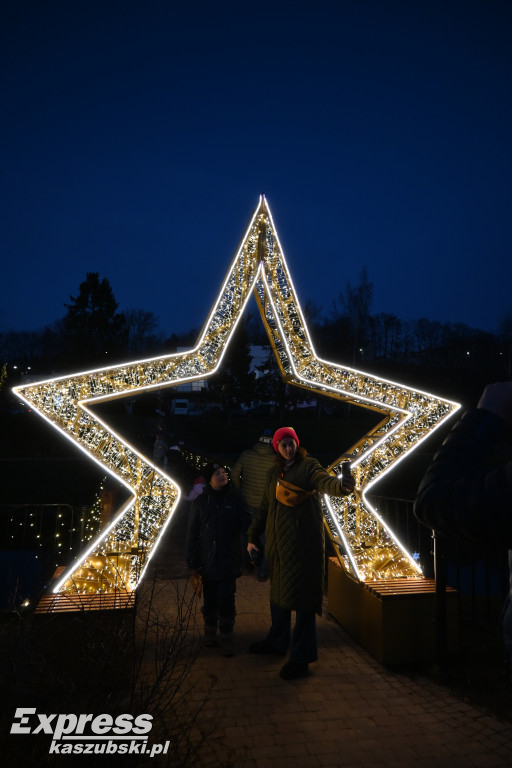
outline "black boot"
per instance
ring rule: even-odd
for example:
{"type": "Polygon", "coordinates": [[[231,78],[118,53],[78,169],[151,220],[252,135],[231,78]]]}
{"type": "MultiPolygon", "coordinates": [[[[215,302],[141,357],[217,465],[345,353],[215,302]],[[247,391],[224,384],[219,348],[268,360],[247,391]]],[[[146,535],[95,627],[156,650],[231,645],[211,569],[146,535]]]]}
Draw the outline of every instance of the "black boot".
{"type": "Polygon", "coordinates": [[[279,675],[283,680],[289,680],[303,677],[309,674],[309,670],[307,663],[301,663],[289,661],[281,668],[279,675]]]}
{"type": "Polygon", "coordinates": [[[217,627],[213,626],[206,626],[205,624],[204,640],[206,647],[215,647],[217,643],[216,635],[217,631],[217,627]]]}

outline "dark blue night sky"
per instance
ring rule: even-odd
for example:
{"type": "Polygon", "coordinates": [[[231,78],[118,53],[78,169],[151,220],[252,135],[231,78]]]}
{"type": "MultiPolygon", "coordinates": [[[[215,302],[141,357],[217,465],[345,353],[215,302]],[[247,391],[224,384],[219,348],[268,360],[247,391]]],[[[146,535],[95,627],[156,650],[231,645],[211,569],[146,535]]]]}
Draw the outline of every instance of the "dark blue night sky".
{"type": "Polygon", "coordinates": [[[300,299],[314,301],[327,314],[348,280],[355,285],[364,266],[374,286],[373,312],[389,312],[406,321],[421,317],[495,331],[501,316],[512,313],[512,194],[512,2],[504,1],[403,0],[213,2],[109,1],[2,0],[0,14],[1,91],[2,97],[0,331],[38,329],[65,315],[65,306],[90,270],[109,280],[121,309],[141,309],[154,311],[165,334],[202,326],[261,192],[266,194],[300,299]]]}

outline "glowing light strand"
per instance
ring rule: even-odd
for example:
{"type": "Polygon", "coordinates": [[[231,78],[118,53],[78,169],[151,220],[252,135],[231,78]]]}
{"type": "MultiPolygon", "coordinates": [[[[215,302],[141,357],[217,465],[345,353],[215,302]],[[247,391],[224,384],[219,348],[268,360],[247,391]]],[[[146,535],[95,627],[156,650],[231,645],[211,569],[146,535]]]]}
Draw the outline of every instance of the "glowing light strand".
{"type": "MultiPolygon", "coordinates": [[[[348,451],[357,475],[359,492],[343,499],[325,499],[326,525],[340,558],[358,578],[382,578],[418,575],[419,568],[366,500],[365,491],[459,408],[458,404],[349,368],[321,360],[315,353],[265,198],[261,198],[194,350],[62,377],[14,389],[19,396],[134,493],[107,528],[100,532],[86,552],[71,566],[55,587],[56,592],[87,594],[101,591],[132,590],[138,585],[180,498],[180,486],[143,456],[92,412],[89,406],[138,392],[206,378],[218,370],[231,337],[253,291],[282,375],[289,383],[380,412],[383,420],[348,451]]],[[[336,474],[340,471],[341,456],[329,469],[336,474]]]]}

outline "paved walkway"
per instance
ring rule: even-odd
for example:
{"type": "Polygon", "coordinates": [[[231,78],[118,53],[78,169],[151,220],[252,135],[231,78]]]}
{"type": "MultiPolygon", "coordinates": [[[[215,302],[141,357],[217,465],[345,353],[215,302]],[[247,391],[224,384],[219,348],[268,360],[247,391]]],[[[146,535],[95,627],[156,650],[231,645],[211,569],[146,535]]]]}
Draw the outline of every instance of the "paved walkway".
{"type": "MultiPolygon", "coordinates": [[[[468,768],[512,765],[512,722],[502,720],[466,702],[428,677],[411,674],[398,674],[380,665],[325,612],[318,621],[319,661],[311,666],[311,674],[306,678],[294,681],[283,681],[277,676],[284,659],[249,655],[248,650],[251,641],[265,637],[269,620],[269,582],[261,583],[252,575],[245,575],[238,581],[236,634],[237,654],[232,658],[223,658],[218,650],[201,646],[191,673],[198,705],[207,695],[196,736],[202,731],[208,733],[207,747],[201,751],[195,764],[207,768],[391,768],[468,768]]],[[[183,567],[183,520],[187,510],[181,510],[166,538],[156,565],[157,578],[165,593],[165,585],[177,584],[184,589],[186,572],[183,567]]],[[[199,602],[196,609],[200,623],[199,602]]]]}

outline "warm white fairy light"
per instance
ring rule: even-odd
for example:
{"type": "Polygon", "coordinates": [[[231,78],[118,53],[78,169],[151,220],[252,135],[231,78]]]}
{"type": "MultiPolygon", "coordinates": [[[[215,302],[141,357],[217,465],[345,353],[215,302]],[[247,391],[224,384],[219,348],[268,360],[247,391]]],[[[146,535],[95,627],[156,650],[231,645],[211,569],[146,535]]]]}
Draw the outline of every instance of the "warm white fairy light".
{"type": "MultiPolygon", "coordinates": [[[[175,386],[212,376],[219,368],[233,334],[253,291],[282,374],[286,382],[377,411],[383,416],[380,424],[343,455],[350,455],[358,482],[358,492],[342,499],[326,499],[326,524],[341,558],[340,541],[348,555],[349,568],[360,578],[418,575],[419,568],[366,500],[365,494],[370,487],[456,411],[459,404],[353,369],[325,361],[316,356],[265,197],[261,198],[194,349],[188,351],[94,370],[14,389],[17,394],[132,492],[132,497],[55,586],[56,592],[88,594],[136,588],[181,498],[179,485],[115,432],[90,409],[95,404],[157,388],[175,386]]],[[[340,458],[329,468],[334,474],[340,473],[340,458]]]]}
{"type": "Polygon", "coordinates": [[[83,546],[86,542],[91,540],[98,533],[101,520],[101,515],[103,507],[102,496],[102,492],[104,488],[104,483],[106,479],[105,477],[101,484],[98,492],[92,504],[88,510],[87,518],[82,516],[80,520],[82,531],[81,545],[83,546]]]}
{"type": "MultiPolygon", "coordinates": [[[[341,557],[339,543],[347,554],[350,569],[359,579],[386,578],[393,576],[418,576],[421,572],[419,565],[406,551],[366,499],[366,493],[370,487],[415,448],[459,408],[457,403],[357,370],[324,361],[315,353],[274,227],[270,214],[268,214],[267,239],[267,259],[261,284],[257,283],[260,310],[266,323],[283,375],[290,383],[381,412],[384,420],[347,452],[358,480],[358,492],[345,499],[331,498],[325,506],[326,522],[337,551],[341,557]]],[[[341,467],[339,459],[329,469],[339,475],[341,467]]]]}

